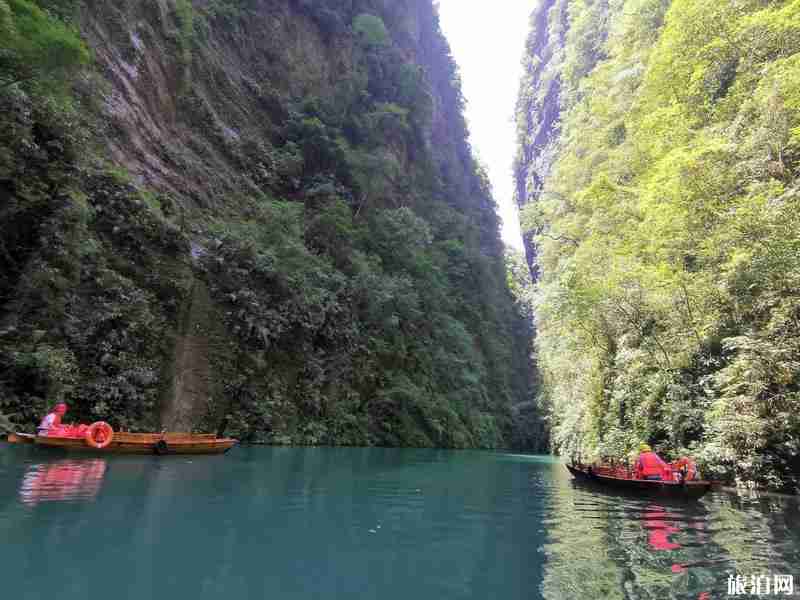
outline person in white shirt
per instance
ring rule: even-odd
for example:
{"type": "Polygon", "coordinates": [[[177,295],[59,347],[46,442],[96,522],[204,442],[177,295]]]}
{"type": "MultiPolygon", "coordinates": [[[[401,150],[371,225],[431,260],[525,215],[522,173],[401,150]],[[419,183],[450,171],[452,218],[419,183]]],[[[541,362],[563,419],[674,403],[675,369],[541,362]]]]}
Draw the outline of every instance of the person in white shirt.
{"type": "Polygon", "coordinates": [[[59,426],[64,415],[67,411],[67,405],[62,402],[58,402],[51,412],[46,415],[42,420],[37,430],[37,434],[40,436],[47,436],[52,428],[59,426]]]}

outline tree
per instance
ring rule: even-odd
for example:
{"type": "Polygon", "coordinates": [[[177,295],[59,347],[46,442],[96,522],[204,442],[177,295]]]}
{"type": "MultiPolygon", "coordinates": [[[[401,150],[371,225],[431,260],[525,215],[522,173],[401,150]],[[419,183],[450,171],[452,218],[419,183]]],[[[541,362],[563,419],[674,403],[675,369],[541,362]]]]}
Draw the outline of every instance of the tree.
{"type": "MultiPolygon", "coordinates": [[[[536,266],[541,274],[535,294],[537,353],[547,397],[555,412],[554,442],[562,452],[590,455],[612,451],[623,454],[645,439],[667,454],[694,451],[706,473],[754,479],[774,487],[795,488],[800,429],[796,420],[799,356],[797,307],[800,297],[797,262],[800,238],[797,214],[800,116],[800,1],[699,3],[692,0],[627,0],[616,3],[569,2],[564,65],[557,55],[543,68],[536,47],[530,47],[532,68],[559,78],[569,87],[554,107],[547,82],[526,78],[520,101],[520,188],[534,192],[535,202],[522,210],[523,226],[536,245],[536,266]],[[544,155],[528,140],[535,111],[561,111],[557,142],[544,155]],[[539,163],[552,160],[552,168],[542,169],[539,163]]],[[[549,37],[557,39],[561,21],[547,24],[549,37]]]]}
{"type": "Polygon", "coordinates": [[[361,42],[368,48],[381,48],[389,45],[390,41],[390,36],[383,21],[379,16],[363,13],[353,19],[353,31],[361,42]]]}

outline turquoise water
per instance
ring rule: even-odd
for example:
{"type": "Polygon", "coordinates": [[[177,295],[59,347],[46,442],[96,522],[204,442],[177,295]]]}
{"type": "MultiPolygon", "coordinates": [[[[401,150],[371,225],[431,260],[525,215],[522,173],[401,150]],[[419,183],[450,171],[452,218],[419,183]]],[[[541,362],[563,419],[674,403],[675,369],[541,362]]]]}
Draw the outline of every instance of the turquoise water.
{"type": "Polygon", "coordinates": [[[0,445],[0,559],[4,595],[16,600],[49,596],[65,599],[219,598],[288,599],[360,598],[418,600],[466,599],[725,598],[729,574],[792,573],[800,584],[800,513],[794,499],[714,493],[699,503],[673,505],[607,494],[573,484],[564,466],[551,458],[497,453],[380,449],[339,449],[239,448],[219,457],[116,457],[104,459],[71,457],[34,448],[0,445]]]}

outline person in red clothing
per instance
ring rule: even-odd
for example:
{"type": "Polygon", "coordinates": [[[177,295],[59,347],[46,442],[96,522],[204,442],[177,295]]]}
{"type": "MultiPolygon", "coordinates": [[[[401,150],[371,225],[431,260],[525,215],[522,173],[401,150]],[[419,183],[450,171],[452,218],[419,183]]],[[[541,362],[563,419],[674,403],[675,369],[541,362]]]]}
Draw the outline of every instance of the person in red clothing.
{"type": "Polygon", "coordinates": [[[648,444],[641,444],[639,449],[640,453],[635,465],[635,473],[637,479],[657,480],[661,480],[663,474],[669,467],[666,462],[661,459],[652,449],[648,444]]]}
{"type": "Polygon", "coordinates": [[[60,402],[55,405],[54,409],[43,418],[37,430],[37,434],[40,436],[48,436],[51,430],[60,426],[62,418],[67,411],[67,404],[60,402]]]}

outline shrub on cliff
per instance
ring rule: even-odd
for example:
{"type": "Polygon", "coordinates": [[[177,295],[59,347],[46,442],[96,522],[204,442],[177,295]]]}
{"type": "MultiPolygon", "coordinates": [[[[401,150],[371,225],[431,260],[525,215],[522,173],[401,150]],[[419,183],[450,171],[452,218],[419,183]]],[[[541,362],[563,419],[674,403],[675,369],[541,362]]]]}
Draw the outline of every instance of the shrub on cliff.
{"type": "Polygon", "coordinates": [[[50,85],[63,83],[68,76],[89,62],[90,55],[77,30],[41,9],[38,5],[30,0],[0,0],[0,86],[6,86],[18,83],[32,83],[37,82],[50,85]]]}
{"type": "Polygon", "coordinates": [[[390,41],[389,33],[382,19],[378,16],[367,14],[359,14],[353,21],[353,30],[356,35],[362,44],[369,48],[380,48],[388,45],[390,41]]]}

